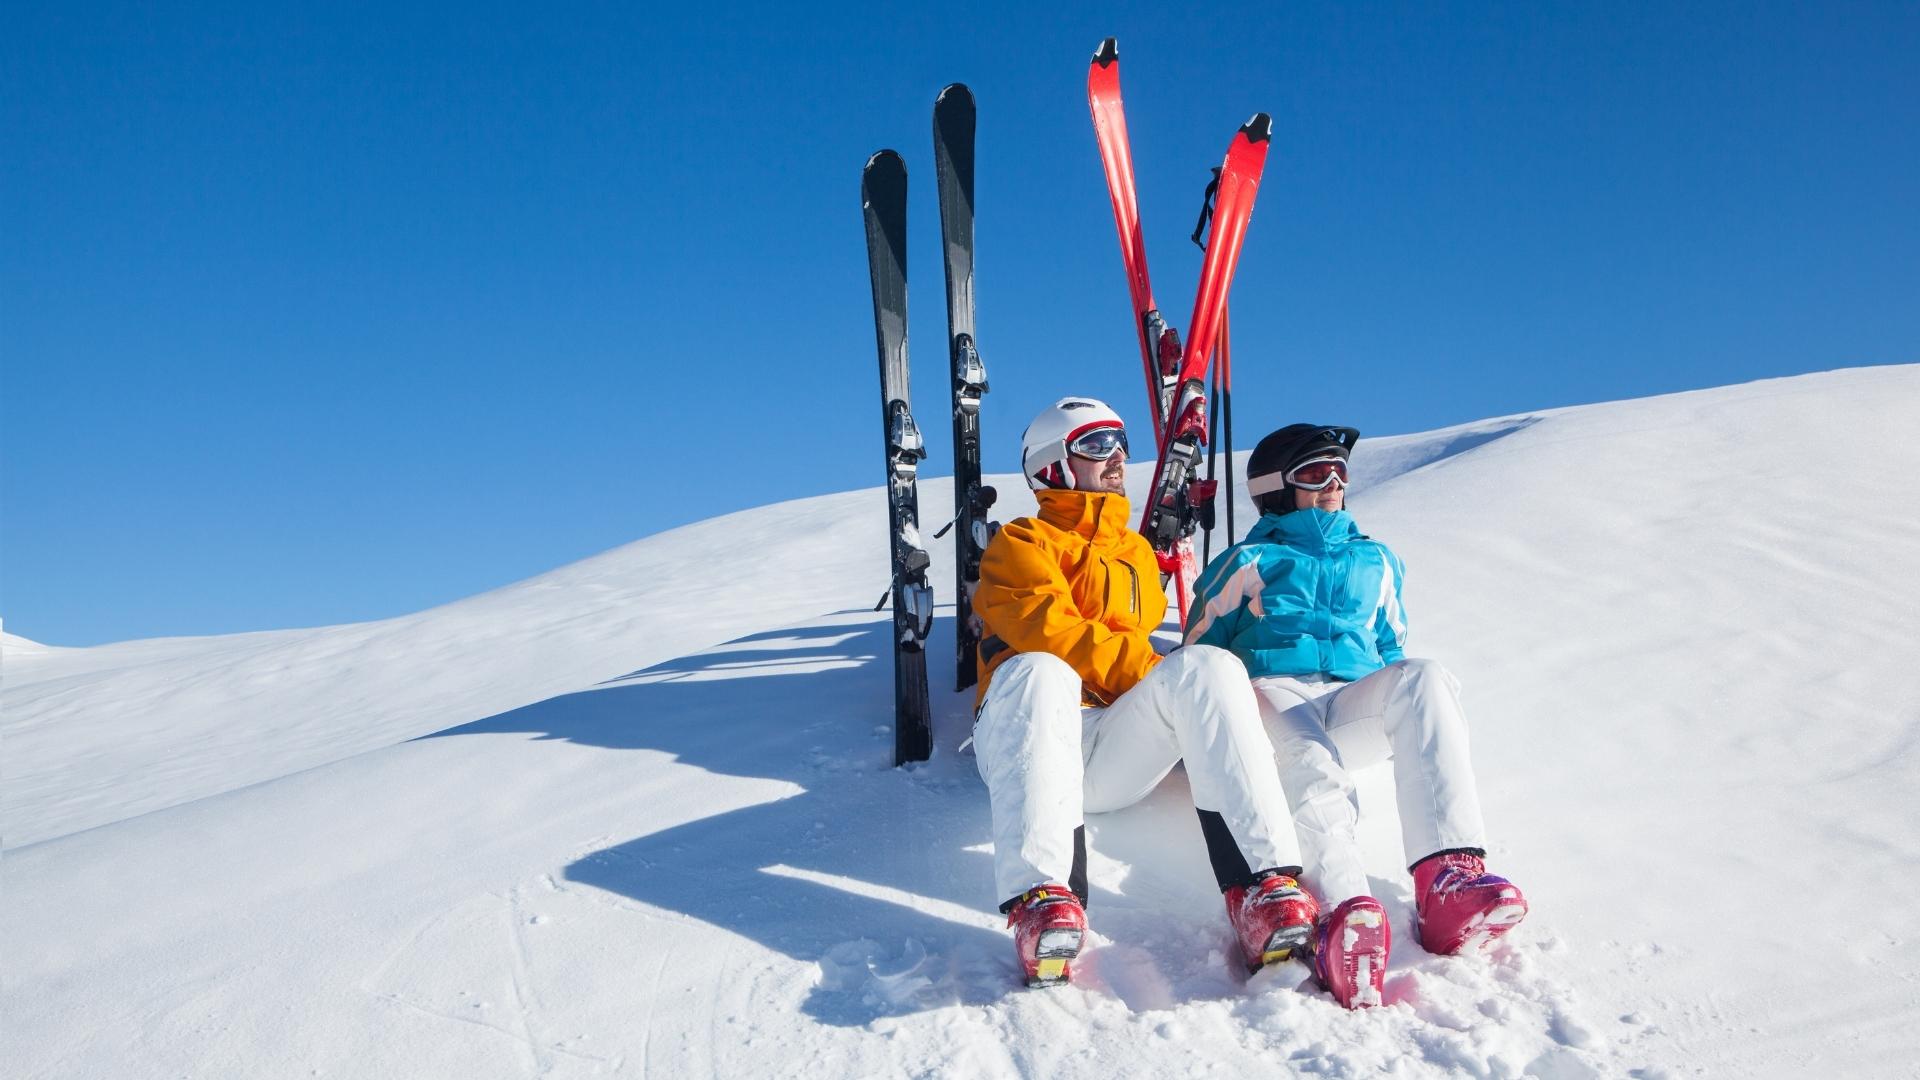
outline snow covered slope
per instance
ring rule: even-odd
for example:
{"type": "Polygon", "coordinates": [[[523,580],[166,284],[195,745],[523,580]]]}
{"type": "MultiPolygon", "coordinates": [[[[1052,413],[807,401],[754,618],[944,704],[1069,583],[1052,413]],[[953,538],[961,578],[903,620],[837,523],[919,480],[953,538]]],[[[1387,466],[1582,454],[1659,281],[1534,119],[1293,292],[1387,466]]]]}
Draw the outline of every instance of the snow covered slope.
{"type": "Polygon", "coordinates": [[[7,847],[29,844],[289,774],[588,686],[726,640],[746,629],[780,625],[843,607],[886,588],[886,575],[873,579],[875,558],[885,561],[884,517],[863,493],[846,493],[729,515],[661,534],[514,585],[410,616],[363,624],[203,638],[154,639],[73,650],[40,647],[5,652],[8,780],[4,798],[7,847]]]}
{"type": "MultiPolygon", "coordinates": [[[[1398,941],[1387,1009],[1350,1015],[1311,990],[1297,964],[1247,980],[1226,959],[1231,944],[1179,774],[1140,806],[1092,820],[1095,943],[1077,987],[1041,994],[1019,989],[989,887],[985,793],[963,754],[969,697],[938,693],[935,760],[891,770],[885,622],[867,610],[885,585],[884,507],[876,491],[784,503],[674,531],[470,600],[384,623],[68,650],[4,638],[5,1014],[0,1056],[18,1076],[951,1075],[1459,1074],[1480,1076],[1917,1075],[1920,950],[1903,914],[1920,881],[1920,688],[1911,677],[1919,609],[1920,367],[1855,370],[1489,421],[1361,444],[1354,514],[1407,558],[1414,653],[1442,658],[1464,681],[1496,865],[1527,888],[1535,914],[1489,958],[1434,959],[1414,945],[1386,775],[1363,776],[1367,850],[1398,941]]],[[[1031,507],[1014,481],[999,479],[1006,517],[1031,507]]],[[[945,682],[949,617],[935,639],[935,684],[945,682]]],[[[944,483],[926,483],[926,517],[951,501],[944,483]]],[[[936,585],[950,589],[950,552],[936,551],[936,585]]]]}

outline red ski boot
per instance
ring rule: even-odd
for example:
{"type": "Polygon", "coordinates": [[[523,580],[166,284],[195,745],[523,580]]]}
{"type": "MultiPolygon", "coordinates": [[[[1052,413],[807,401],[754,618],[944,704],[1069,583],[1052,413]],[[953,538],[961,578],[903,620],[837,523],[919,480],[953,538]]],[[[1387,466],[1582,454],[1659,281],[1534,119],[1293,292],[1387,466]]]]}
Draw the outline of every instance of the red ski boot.
{"type": "Polygon", "coordinates": [[[1340,903],[1317,927],[1313,966],[1316,979],[1342,1007],[1349,1008],[1380,1005],[1391,940],[1390,924],[1381,905],[1370,896],[1357,896],[1340,903]]]}
{"type": "Polygon", "coordinates": [[[1252,886],[1233,886],[1224,893],[1228,913],[1249,969],[1255,971],[1266,965],[1284,961],[1298,951],[1304,951],[1310,940],[1317,909],[1314,899],[1300,887],[1294,877],[1268,870],[1252,886]]]}
{"type": "Polygon", "coordinates": [[[1458,852],[1432,855],[1413,866],[1420,944],[1428,951],[1441,956],[1482,949],[1512,929],[1526,914],[1529,906],[1520,891],[1510,881],[1486,872],[1482,858],[1470,853],[1458,852]]]}
{"type": "Polygon", "coordinates": [[[1046,884],[1030,890],[1019,898],[1009,913],[1008,926],[1014,929],[1016,948],[1027,986],[1038,987],[1064,984],[1071,979],[1071,963],[1080,950],[1086,926],[1084,909],[1077,895],[1062,886],[1046,884]]]}

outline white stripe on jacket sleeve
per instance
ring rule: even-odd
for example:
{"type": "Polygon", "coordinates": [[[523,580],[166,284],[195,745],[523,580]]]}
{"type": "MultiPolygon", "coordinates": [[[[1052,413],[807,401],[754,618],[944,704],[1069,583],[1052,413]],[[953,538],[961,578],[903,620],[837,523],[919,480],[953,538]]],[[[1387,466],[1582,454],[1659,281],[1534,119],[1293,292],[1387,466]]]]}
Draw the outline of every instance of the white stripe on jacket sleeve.
{"type": "Polygon", "coordinates": [[[1207,599],[1199,619],[1190,624],[1183,641],[1190,644],[1199,640],[1216,620],[1233,612],[1246,603],[1255,617],[1265,614],[1259,597],[1265,583],[1256,558],[1250,560],[1219,583],[1217,590],[1207,599]]]}
{"type": "Polygon", "coordinates": [[[1404,613],[1400,605],[1398,581],[1391,556],[1384,547],[1376,547],[1382,565],[1382,577],[1374,612],[1369,618],[1365,627],[1367,631],[1372,632],[1377,619],[1384,614],[1396,646],[1404,648],[1406,637],[1404,613]]]}

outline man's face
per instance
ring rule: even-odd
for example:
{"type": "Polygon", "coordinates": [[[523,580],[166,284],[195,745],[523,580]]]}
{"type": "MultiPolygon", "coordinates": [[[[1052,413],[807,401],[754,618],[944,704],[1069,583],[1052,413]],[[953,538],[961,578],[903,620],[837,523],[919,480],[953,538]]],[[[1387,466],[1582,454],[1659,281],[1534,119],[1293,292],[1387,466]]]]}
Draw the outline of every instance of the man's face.
{"type": "Polygon", "coordinates": [[[1125,494],[1125,465],[1127,456],[1124,450],[1117,450],[1106,460],[1095,460],[1069,453],[1067,463],[1076,490],[1095,492],[1125,494]]]}

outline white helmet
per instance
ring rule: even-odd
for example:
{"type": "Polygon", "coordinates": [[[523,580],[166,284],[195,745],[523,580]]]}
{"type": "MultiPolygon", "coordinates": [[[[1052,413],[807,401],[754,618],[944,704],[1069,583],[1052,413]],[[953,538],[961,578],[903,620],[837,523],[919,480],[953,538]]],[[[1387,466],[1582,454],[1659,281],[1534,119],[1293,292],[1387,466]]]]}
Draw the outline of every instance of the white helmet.
{"type": "Polygon", "coordinates": [[[1028,426],[1022,436],[1023,471],[1031,488],[1038,490],[1050,488],[1070,489],[1074,486],[1071,472],[1066,465],[1070,445],[1090,432],[1102,429],[1119,429],[1122,433],[1120,448],[1124,450],[1124,422],[1111,408],[1094,398],[1066,397],[1045,408],[1028,426]]]}

